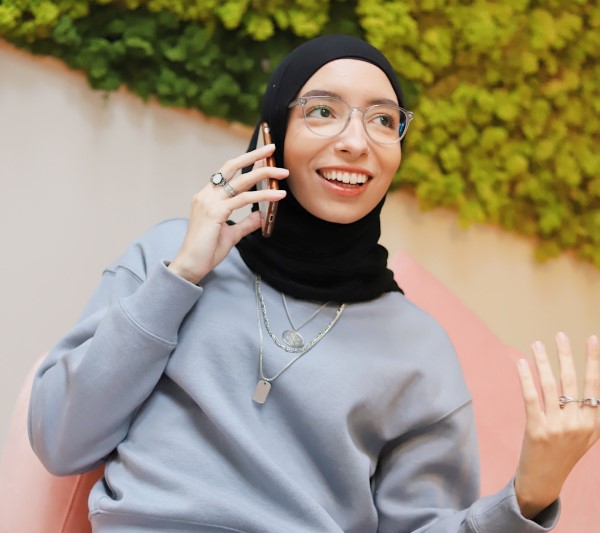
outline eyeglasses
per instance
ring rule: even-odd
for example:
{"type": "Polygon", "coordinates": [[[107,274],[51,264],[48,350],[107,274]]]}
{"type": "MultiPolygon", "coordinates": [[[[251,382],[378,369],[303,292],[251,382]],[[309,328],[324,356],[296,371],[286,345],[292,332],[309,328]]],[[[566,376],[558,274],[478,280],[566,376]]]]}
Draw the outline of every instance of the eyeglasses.
{"type": "Polygon", "coordinates": [[[357,107],[352,107],[344,101],[338,98],[329,96],[311,96],[297,98],[289,104],[288,108],[292,108],[298,105],[302,106],[304,120],[308,129],[315,134],[324,137],[333,137],[342,133],[348,127],[353,111],[360,111],[362,115],[362,123],[367,135],[372,141],[382,144],[393,144],[399,142],[406,134],[410,122],[414,117],[413,113],[397,106],[385,104],[375,104],[365,108],[357,107]]]}

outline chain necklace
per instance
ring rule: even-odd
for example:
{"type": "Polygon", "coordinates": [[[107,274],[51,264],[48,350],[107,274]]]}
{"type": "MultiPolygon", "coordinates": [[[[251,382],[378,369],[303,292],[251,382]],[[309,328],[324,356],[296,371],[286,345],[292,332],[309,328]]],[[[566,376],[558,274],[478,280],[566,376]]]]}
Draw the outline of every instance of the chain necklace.
{"type": "Polygon", "coordinates": [[[294,349],[280,343],[279,339],[273,335],[266,312],[266,308],[260,287],[261,278],[256,274],[255,288],[257,307],[257,321],[260,341],[259,348],[259,380],[256,386],[253,397],[254,401],[261,404],[265,403],[271,388],[271,384],[285,371],[320,341],[333,327],[340,317],[345,308],[345,304],[341,304],[338,308],[334,316],[327,326],[319,332],[317,336],[301,349],[294,349]],[[263,337],[261,319],[261,314],[267,331],[278,346],[289,352],[298,354],[279,371],[273,377],[265,377],[263,369],[263,337]]]}
{"type": "Polygon", "coordinates": [[[324,329],[319,332],[317,336],[306,345],[298,348],[290,346],[281,342],[277,336],[273,332],[268,320],[265,302],[264,301],[260,287],[261,277],[256,275],[255,289],[257,301],[257,306],[259,306],[266,329],[270,337],[278,347],[289,353],[303,353],[313,347],[329,330],[338,318],[346,304],[341,304],[338,308],[332,320],[324,329]]]}
{"type": "Polygon", "coordinates": [[[283,341],[289,346],[293,348],[304,348],[304,339],[298,331],[307,324],[319,314],[329,303],[328,301],[322,305],[303,322],[298,326],[296,328],[291,316],[284,293],[282,291],[281,295],[284,308],[289,322],[292,327],[292,330],[286,329],[282,335],[283,341]]]}

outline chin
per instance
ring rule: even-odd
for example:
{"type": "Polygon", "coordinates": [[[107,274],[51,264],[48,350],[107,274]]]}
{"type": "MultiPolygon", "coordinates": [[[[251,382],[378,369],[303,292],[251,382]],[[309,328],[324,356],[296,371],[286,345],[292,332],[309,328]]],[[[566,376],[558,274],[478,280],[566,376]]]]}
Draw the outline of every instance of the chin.
{"type": "Polygon", "coordinates": [[[315,193],[306,194],[306,191],[295,191],[290,187],[292,193],[300,205],[307,211],[314,216],[326,222],[341,224],[351,224],[363,218],[375,208],[380,200],[376,201],[372,198],[360,198],[346,199],[341,201],[334,198],[317,198],[315,193]]]}
{"type": "Polygon", "coordinates": [[[353,216],[347,215],[349,216],[329,217],[322,217],[324,221],[340,224],[350,224],[355,222],[359,220],[364,217],[364,215],[358,216],[360,217],[354,216],[353,216]]]}
{"type": "Polygon", "coordinates": [[[332,209],[331,206],[324,209],[307,209],[314,216],[328,222],[340,224],[350,224],[355,222],[367,215],[370,210],[366,212],[358,212],[354,209],[348,209],[347,205],[345,209],[332,209]]]}

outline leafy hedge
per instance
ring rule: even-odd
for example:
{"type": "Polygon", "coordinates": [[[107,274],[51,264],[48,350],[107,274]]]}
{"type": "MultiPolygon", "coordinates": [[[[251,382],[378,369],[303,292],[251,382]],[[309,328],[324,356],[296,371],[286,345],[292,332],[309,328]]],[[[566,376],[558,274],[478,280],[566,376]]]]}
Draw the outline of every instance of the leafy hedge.
{"type": "Polygon", "coordinates": [[[223,0],[4,0],[0,7],[0,36],[37,54],[50,54],[85,72],[93,88],[112,91],[123,84],[143,98],[156,97],[162,104],[198,108],[207,114],[253,124],[268,75],[284,54],[308,37],[331,32],[349,33],[366,38],[388,56],[403,80],[410,107],[417,113],[404,149],[404,160],[395,185],[413,189],[424,207],[447,206],[457,210],[464,224],[476,222],[496,223],[506,229],[537,238],[539,258],[550,257],[569,249],[600,267],[600,4],[583,0],[514,0],[505,3],[494,0],[223,0]]]}

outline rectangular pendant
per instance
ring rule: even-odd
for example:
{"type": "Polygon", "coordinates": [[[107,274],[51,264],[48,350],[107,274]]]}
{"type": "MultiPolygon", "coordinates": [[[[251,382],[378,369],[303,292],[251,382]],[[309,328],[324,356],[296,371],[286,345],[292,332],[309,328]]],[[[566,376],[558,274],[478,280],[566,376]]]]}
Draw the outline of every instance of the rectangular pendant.
{"type": "Polygon", "coordinates": [[[256,402],[260,404],[264,404],[267,398],[271,388],[271,384],[267,381],[260,379],[257,384],[254,392],[253,399],[256,402]]]}

